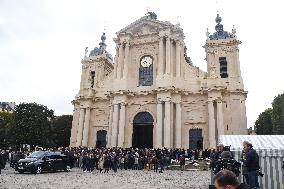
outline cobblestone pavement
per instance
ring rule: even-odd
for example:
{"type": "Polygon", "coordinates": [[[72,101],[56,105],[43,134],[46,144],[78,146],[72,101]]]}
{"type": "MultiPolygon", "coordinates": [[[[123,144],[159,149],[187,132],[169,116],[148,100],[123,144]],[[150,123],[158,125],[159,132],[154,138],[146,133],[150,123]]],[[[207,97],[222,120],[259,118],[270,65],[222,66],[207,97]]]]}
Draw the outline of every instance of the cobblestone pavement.
{"type": "Polygon", "coordinates": [[[97,188],[106,189],[110,188],[127,189],[134,189],[135,188],[140,189],[144,188],[151,189],[165,188],[169,189],[172,188],[177,189],[181,188],[200,189],[207,189],[210,181],[210,171],[166,171],[163,173],[156,173],[152,171],[130,170],[125,170],[114,173],[111,170],[108,174],[98,173],[98,171],[84,173],[79,169],[74,169],[70,172],[60,172],[52,173],[32,174],[28,173],[22,174],[17,173],[12,168],[2,170],[0,177],[0,188],[3,189],[88,189],[97,188]]]}

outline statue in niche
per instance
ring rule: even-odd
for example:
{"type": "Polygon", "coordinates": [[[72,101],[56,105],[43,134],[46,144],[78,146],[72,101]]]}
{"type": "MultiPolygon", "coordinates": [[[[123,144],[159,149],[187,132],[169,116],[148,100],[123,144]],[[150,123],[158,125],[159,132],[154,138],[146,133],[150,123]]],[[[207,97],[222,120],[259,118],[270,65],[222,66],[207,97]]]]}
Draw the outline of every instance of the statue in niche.
{"type": "Polygon", "coordinates": [[[86,59],[88,52],[88,47],[85,47],[85,56],[84,56],[86,59]]]}

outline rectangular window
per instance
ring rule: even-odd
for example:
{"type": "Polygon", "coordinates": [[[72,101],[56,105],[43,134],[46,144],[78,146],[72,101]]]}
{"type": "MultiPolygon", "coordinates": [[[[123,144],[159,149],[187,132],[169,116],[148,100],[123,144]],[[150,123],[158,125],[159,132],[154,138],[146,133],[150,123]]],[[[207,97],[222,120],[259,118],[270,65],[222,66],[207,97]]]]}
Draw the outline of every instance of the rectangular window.
{"type": "Polygon", "coordinates": [[[221,78],[228,78],[227,65],[226,57],[219,57],[220,70],[220,74],[221,78]]]}
{"type": "Polygon", "coordinates": [[[91,71],[90,75],[91,73],[91,88],[94,88],[95,75],[95,71],[91,71]]]}

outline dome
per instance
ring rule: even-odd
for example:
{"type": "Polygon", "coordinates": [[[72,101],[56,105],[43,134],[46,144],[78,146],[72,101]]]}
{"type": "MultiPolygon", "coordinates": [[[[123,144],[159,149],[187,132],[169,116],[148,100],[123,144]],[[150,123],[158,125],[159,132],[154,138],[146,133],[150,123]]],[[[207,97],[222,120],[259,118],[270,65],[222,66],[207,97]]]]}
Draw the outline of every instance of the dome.
{"type": "Polygon", "coordinates": [[[216,33],[215,31],[212,36],[211,34],[209,37],[210,40],[227,39],[230,38],[235,38],[235,35],[229,32],[225,31],[224,32],[223,25],[221,23],[222,19],[219,15],[218,13],[215,19],[215,20],[217,24],[215,27],[216,33]]]}
{"type": "Polygon", "coordinates": [[[99,43],[99,47],[96,47],[90,52],[89,57],[94,56],[105,54],[109,59],[113,60],[113,58],[111,54],[107,51],[106,52],[106,47],[107,45],[105,44],[106,36],[104,31],[101,37],[101,42],[99,43]]]}

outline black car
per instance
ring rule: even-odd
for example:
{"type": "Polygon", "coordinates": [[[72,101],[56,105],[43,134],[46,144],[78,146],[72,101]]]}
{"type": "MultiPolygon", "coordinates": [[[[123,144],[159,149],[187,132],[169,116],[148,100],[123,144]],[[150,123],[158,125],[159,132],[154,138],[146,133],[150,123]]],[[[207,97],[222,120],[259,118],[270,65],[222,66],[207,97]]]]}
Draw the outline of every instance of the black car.
{"type": "Polygon", "coordinates": [[[40,151],[35,151],[24,159],[20,159],[17,163],[14,169],[20,173],[29,172],[33,173],[37,173],[39,174],[45,171],[49,172],[51,171],[53,172],[59,170],[70,171],[70,168],[69,161],[68,157],[60,152],[40,151]]]}

